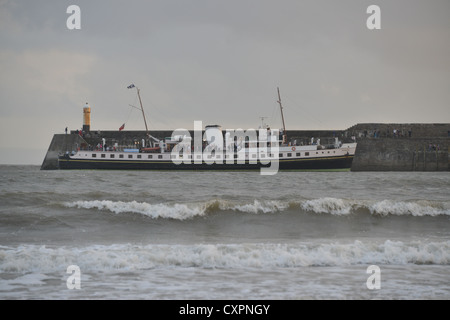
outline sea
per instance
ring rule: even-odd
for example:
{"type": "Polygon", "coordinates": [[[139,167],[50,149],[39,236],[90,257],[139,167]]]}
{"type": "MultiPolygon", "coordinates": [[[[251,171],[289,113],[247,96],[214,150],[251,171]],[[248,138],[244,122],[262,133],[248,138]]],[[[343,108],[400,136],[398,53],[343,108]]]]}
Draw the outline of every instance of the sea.
{"type": "Polygon", "coordinates": [[[0,300],[7,300],[186,300],[450,300],[450,172],[281,172],[272,176],[264,176],[257,172],[178,172],[69,170],[42,171],[39,166],[19,166],[1,165],[0,173],[0,300]]]}

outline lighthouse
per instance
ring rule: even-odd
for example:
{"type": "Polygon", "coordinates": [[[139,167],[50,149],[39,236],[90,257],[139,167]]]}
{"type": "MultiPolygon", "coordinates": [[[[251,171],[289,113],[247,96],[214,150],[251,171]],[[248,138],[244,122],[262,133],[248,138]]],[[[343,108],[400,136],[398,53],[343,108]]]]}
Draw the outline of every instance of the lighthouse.
{"type": "Polygon", "coordinates": [[[85,132],[90,132],[90,116],[91,110],[89,104],[86,102],[85,106],[83,108],[83,129],[81,129],[85,132]]]}

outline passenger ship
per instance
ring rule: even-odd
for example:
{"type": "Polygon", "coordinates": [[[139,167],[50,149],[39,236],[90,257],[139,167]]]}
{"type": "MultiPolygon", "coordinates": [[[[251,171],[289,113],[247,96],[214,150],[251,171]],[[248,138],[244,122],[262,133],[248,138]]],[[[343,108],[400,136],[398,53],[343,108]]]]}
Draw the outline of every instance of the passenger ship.
{"type": "MultiPolygon", "coordinates": [[[[266,128],[269,139],[263,142],[246,139],[234,140],[231,151],[230,146],[222,148],[214,148],[210,151],[212,145],[211,132],[221,132],[220,125],[206,126],[202,147],[192,148],[190,137],[182,136],[175,136],[161,140],[149,135],[146,122],[147,141],[143,140],[149,147],[106,150],[102,149],[98,150],[86,150],[68,151],[58,156],[58,164],[60,169],[93,169],[124,170],[257,170],[271,167],[276,160],[278,170],[350,170],[355,153],[357,144],[353,143],[342,144],[336,137],[333,145],[320,145],[320,140],[311,141],[311,145],[296,145],[288,144],[279,89],[278,96],[283,125],[282,135],[275,134],[279,131],[266,128]]],[[[136,87],[144,120],[145,116],[138,88],[136,87]]]]}

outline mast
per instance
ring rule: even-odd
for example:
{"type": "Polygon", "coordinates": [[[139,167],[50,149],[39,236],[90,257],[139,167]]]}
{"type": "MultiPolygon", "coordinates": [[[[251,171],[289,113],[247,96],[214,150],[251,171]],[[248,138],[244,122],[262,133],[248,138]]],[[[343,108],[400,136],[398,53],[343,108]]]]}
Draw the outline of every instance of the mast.
{"type": "Polygon", "coordinates": [[[283,130],[283,139],[282,143],[285,144],[287,141],[287,137],[285,124],[283,112],[283,108],[282,106],[280,92],[279,87],[277,87],[278,95],[278,99],[277,103],[278,102],[280,106],[281,116],[282,116],[283,130]]]}
{"type": "MultiPolygon", "coordinates": [[[[150,134],[148,128],[142,102],[140,94],[140,89],[136,86],[133,84],[132,84],[127,87],[129,89],[136,88],[139,99],[141,109],[145,125],[147,137],[152,139],[156,142],[161,143],[161,141],[150,134]]],[[[137,109],[140,109],[132,105],[129,105],[137,109]]]]}
{"type": "Polygon", "coordinates": [[[146,135],[149,136],[149,133],[147,124],[144,111],[140,95],[140,89],[137,87],[136,87],[139,99],[140,104],[143,117],[146,129],[146,135]]]}

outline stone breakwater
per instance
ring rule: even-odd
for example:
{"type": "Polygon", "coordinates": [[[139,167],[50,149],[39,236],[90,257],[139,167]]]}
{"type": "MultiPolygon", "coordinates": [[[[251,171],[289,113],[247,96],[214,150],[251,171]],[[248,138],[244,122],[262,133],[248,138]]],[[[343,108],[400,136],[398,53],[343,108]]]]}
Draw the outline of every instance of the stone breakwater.
{"type": "MultiPolygon", "coordinates": [[[[315,141],[319,138],[322,145],[333,144],[336,137],[345,142],[356,141],[358,144],[351,171],[450,171],[450,123],[433,124],[411,123],[390,124],[380,123],[367,123],[355,125],[345,130],[287,130],[288,139],[292,144],[303,145],[311,143],[311,138],[315,141]]],[[[59,153],[76,150],[80,147],[90,145],[95,146],[105,140],[107,145],[112,146],[116,144],[120,146],[138,146],[145,135],[145,131],[103,131],[98,130],[84,133],[82,137],[75,132],[54,135],[40,169],[47,170],[58,169],[57,157],[59,153]]],[[[156,130],[149,133],[161,139],[172,136],[173,130],[156,130]]]]}

